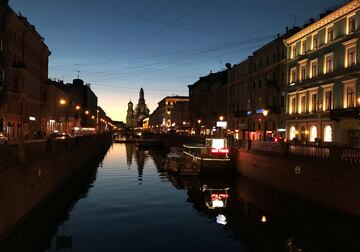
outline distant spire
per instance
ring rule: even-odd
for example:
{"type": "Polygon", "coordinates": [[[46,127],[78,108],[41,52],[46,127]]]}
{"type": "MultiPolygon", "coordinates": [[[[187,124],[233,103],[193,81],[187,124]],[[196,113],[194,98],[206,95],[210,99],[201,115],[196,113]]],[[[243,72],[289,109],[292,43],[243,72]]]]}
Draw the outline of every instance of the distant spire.
{"type": "Polygon", "coordinates": [[[144,91],[142,87],[140,90],[140,96],[139,94],[140,98],[140,99],[144,99],[144,91]]]}

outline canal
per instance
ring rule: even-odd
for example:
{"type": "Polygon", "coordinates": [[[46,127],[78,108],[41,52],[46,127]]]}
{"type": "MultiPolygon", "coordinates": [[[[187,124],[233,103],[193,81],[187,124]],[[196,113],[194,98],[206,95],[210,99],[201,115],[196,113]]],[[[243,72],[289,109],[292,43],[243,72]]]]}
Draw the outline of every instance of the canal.
{"type": "Polygon", "coordinates": [[[100,162],[86,167],[72,178],[70,182],[32,215],[19,229],[0,246],[0,251],[171,251],[360,251],[360,218],[348,216],[333,210],[327,209],[310,202],[269,189],[249,180],[234,175],[209,177],[179,178],[166,173],[163,166],[166,149],[137,149],[132,145],[114,144],[105,156],[99,158],[100,162]]]}

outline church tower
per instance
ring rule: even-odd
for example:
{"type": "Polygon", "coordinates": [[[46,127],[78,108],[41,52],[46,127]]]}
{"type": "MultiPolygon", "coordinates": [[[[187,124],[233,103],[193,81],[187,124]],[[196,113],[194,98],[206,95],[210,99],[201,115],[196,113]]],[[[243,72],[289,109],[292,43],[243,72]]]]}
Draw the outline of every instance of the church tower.
{"type": "Polygon", "coordinates": [[[129,127],[133,128],[135,126],[134,119],[134,113],[133,104],[130,99],[130,102],[128,104],[127,114],[126,121],[126,125],[129,127]]]}
{"type": "Polygon", "coordinates": [[[141,88],[139,94],[139,98],[138,103],[134,111],[134,116],[135,120],[134,124],[136,124],[136,126],[142,126],[142,120],[147,117],[149,116],[150,112],[145,102],[144,96],[144,92],[143,88],[141,88]]]}

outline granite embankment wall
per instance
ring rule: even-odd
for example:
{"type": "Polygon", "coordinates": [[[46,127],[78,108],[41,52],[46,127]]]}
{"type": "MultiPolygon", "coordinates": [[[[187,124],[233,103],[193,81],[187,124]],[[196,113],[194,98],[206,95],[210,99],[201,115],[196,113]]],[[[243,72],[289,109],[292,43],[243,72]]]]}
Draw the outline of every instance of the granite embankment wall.
{"type": "Polygon", "coordinates": [[[257,151],[250,148],[248,150],[240,149],[233,149],[233,156],[237,171],[243,176],[247,177],[267,186],[286,192],[294,194],[319,203],[328,207],[339,209],[348,213],[355,215],[360,216],[360,163],[353,163],[331,157],[331,155],[324,150],[318,150],[313,148],[317,153],[315,156],[303,151],[303,155],[294,155],[288,152],[278,151],[257,151]]]}
{"type": "Polygon", "coordinates": [[[112,142],[110,134],[101,134],[53,141],[41,141],[19,145],[1,146],[0,152],[0,241],[4,239],[10,233],[15,230],[17,226],[52,194],[62,187],[72,174],[94,159],[95,156],[103,155],[108,149],[112,142]]]}

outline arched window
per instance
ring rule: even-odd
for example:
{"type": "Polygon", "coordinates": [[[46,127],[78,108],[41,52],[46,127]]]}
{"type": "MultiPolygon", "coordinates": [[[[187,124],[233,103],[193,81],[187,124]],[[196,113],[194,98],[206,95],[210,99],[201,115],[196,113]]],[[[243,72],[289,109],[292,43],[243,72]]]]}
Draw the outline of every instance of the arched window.
{"type": "Polygon", "coordinates": [[[329,125],[328,125],[324,127],[324,142],[332,142],[332,127],[329,125]]]}
{"type": "Polygon", "coordinates": [[[313,142],[315,141],[315,138],[317,138],[317,127],[315,126],[311,126],[310,131],[310,141],[313,142]]]}
{"type": "Polygon", "coordinates": [[[296,137],[296,128],[293,126],[290,127],[289,135],[289,139],[292,140],[296,137]]]}

